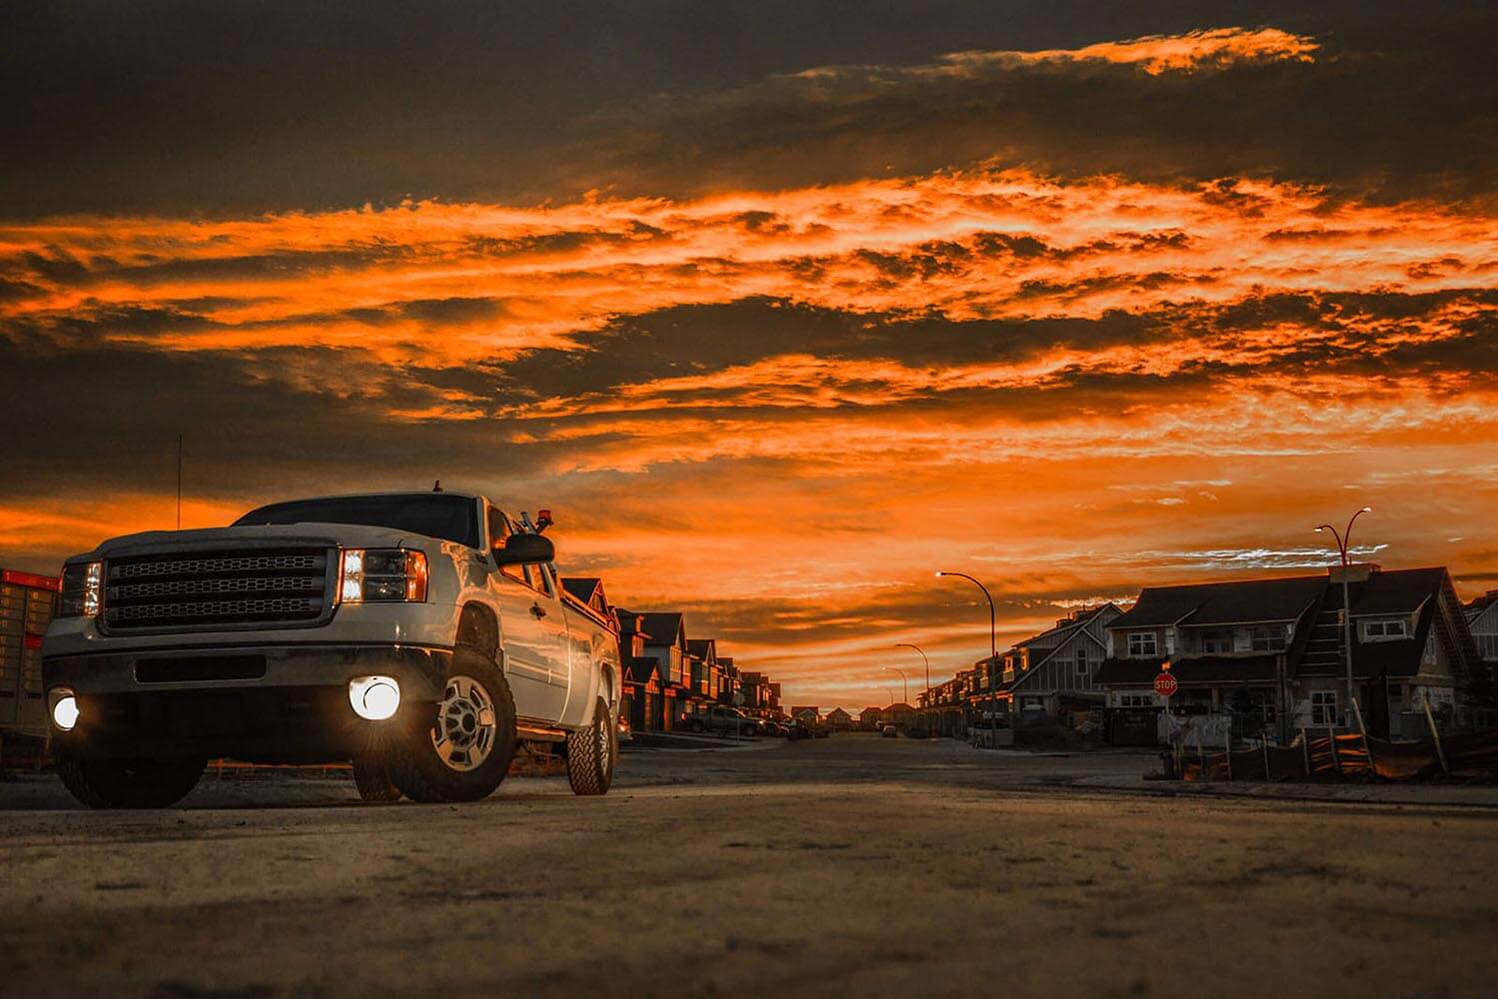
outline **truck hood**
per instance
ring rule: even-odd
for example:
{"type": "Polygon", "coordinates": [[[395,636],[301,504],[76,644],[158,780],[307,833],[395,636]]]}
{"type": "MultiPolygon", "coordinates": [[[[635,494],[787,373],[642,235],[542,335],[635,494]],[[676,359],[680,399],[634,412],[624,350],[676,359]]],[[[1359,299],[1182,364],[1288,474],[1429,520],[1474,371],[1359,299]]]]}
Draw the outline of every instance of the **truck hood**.
{"type": "Polygon", "coordinates": [[[405,546],[437,549],[444,545],[442,541],[409,532],[371,526],[316,523],[213,528],[179,531],[151,531],[122,536],[104,541],[92,552],[74,558],[104,558],[209,549],[229,545],[315,544],[328,546],[386,548],[405,546]]]}

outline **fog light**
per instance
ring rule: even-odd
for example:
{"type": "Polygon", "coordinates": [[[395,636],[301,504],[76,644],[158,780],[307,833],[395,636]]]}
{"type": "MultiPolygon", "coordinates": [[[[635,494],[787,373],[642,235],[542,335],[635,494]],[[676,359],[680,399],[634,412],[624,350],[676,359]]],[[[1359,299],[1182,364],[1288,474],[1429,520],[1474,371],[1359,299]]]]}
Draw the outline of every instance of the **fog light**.
{"type": "Polygon", "coordinates": [[[51,717],[54,724],[59,730],[66,732],[71,731],[75,726],[79,717],[79,710],[77,700],[73,691],[68,688],[55,688],[49,695],[51,717]]]}
{"type": "Polygon", "coordinates": [[[352,679],[349,684],[349,699],[354,711],[362,718],[375,721],[389,719],[397,712],[400,702],[400,690],[398,682],[390,676],[368,676],[352,679]]]}

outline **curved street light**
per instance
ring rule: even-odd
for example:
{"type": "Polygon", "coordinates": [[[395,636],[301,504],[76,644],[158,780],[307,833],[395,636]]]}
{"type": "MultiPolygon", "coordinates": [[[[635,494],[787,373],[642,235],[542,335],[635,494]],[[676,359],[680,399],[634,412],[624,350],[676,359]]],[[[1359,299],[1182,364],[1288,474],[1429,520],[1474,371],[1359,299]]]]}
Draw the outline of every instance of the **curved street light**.
{"type": "Polygon", "coordinates": [[[896,667],[884,666],[883,669],[886,670],[896,672],[902,677],[904,699],[904,703],[909,705],[908,694],[908,678],[904,670],[896,667]]]}
{"type": "Polygon", "coordinates": [[[924,651],[917,645],[910,643],[895,643],[895,647],[900,647],[912,649],[921,655],[925,666],[925,686],[926,690],[927,706],[930,707],[930,697],[931,683],[930,676],[929,659],[924,651]]]}
{"type": "Polygon", "coordinates": [[[991,708],[992,716],[989,724],[997,725],[997,695],[996,628],[996,612],[994,602],[991,595],[984,584],[973,576],[960,572],[939,570],[934,574],[938,577],[954,576],[968,580],[980,589],[987,600],[990,612],[990,637],[989,678],[991,708]]]}
{"type": "MultiPolygon", "coordinates": [[[[1344,627],[1345,673],[1348,706],[1349,710],[1355,701],[1353,666],[1352,628],[1350,608],[1349,572],[1352,528],[1362,514],[1372,512],[1372,506],[1364,506],[1352,515],[1343,532],[1339,534],[1333,525],[1324,523],[1315,528],[1316,532],[1330,531],[1335,540],[1339,552],[1342,571],[1343,606],[1342,613],[1344,627]]],[[[1345,709],[1342,716],[1345,725],[1347,716],[1345,709]]]]}

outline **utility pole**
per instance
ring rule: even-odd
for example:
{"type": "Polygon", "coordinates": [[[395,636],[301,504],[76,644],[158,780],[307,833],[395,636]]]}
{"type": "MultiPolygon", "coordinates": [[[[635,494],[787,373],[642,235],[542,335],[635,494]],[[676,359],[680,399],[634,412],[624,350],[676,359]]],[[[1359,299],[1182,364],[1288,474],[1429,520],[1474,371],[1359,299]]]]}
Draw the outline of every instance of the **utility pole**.
{"type": "Polygon", "coordinates": [[[1331,524],[1323,524],[1314,529],[1319,533],[1329,529],[1335,540],[1340,554],[1343,602],[1342,614],[1344,629],[1345,663],[1345,679],[1347,694],[1347,703],[1343,712],[1345,725],[1354,701],[1353,636],[1351,616],[1349,579],[1351,530],[1360,515],[1373,511],[1371,506],[1365,506],[1354,513],[1341,534],[1331,524]]]}

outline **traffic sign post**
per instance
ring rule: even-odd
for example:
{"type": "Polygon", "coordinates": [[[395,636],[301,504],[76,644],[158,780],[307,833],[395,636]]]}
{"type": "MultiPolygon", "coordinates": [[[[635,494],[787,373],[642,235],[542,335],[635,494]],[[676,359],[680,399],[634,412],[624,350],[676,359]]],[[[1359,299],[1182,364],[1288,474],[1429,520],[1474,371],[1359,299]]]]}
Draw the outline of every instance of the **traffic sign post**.
{"type": "Polygon", "coordinates": [[[1168,699],[1178,690],[1178,684],[1174,676],[1169,671],[1163,671],[1156,676],[1153,687],[1156,695],[1168,699]]]}

